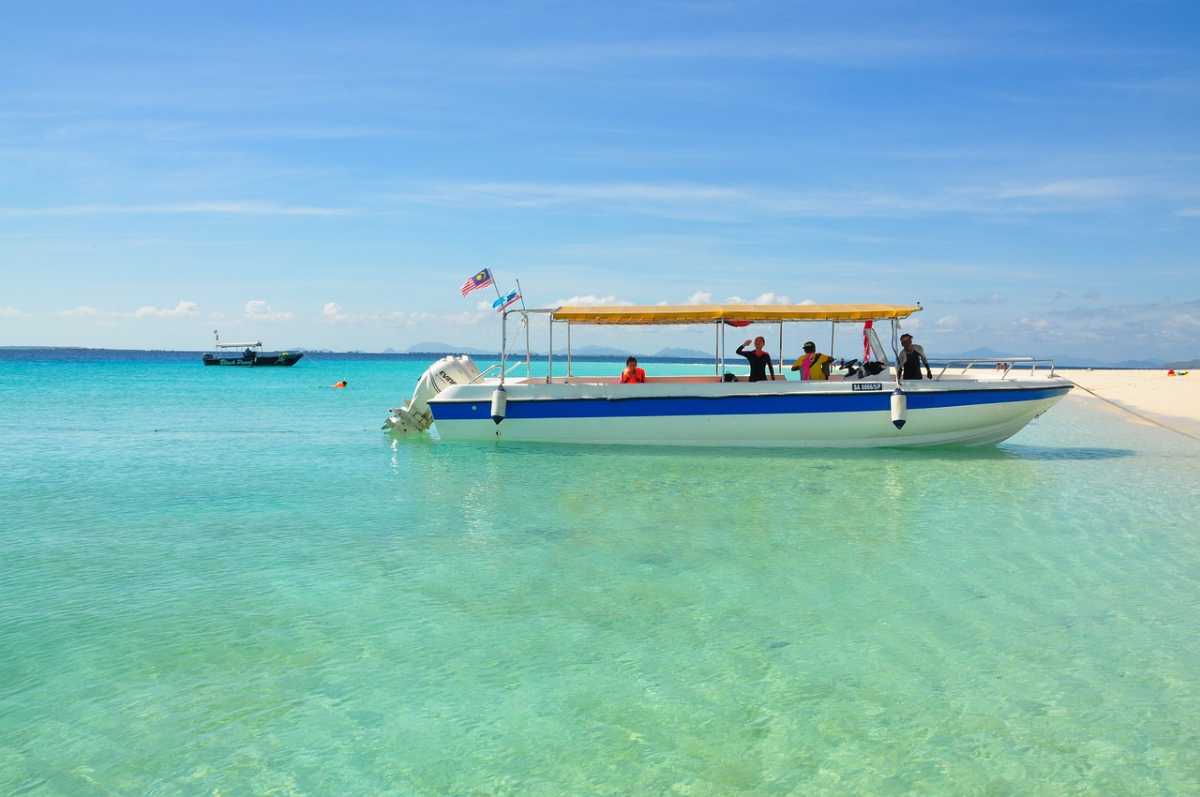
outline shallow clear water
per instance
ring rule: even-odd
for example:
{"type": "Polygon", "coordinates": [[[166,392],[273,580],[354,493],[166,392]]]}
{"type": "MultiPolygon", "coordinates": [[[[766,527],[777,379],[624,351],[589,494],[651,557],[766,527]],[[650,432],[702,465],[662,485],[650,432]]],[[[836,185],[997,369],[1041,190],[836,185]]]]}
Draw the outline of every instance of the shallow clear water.
{"type": "Polygon", "coordinates": [[[378,429],[388,409],[405,399],[423,363],[306,359],[293,369],[204,369],[197,359],[17,361],[9,357],[0,393],[0,793],[65,794],[492,794],[1197,793],[1200,783],[1200,446],[1071,397],[1007,444],[983,451],[772,452],[472,445],[392,440],[378,429]],[[326,387],[345,376],[349,390],[326,387]]]}

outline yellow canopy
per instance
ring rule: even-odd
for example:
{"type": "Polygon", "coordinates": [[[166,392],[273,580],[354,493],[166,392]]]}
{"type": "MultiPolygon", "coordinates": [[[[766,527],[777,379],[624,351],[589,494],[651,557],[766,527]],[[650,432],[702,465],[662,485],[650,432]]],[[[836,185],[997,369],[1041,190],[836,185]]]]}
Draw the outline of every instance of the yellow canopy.
{"type": "Polygon", "coordinates": [[[773,322],[788,321],[853,321],[893,319],[903,319],[922,309],[919,305],[839,304],[811,305],[695,305],[671,306],[562,306],[553,311],[553,320],[585,324],[633,325],[712,323],[722,321],[773,322]]]}

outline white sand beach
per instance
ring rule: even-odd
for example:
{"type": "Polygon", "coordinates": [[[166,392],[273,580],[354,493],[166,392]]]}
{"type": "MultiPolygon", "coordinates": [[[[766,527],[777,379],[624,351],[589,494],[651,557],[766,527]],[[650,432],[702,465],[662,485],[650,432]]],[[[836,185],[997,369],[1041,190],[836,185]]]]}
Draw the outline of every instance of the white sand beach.
{"type": "MultiPolygon", "coordinates": [[[[1183,376],[1167,376],[1167,370],[1095,370],[1065,369],[1057,372],[1099,396],[1163,424],[1195,436],[1200,436],[1200,371],[1195,371],[1183,376]]],[[[1079,399],[1096,401],[1096,397],[1078,389],[1072,393],[1079,399]]]]}

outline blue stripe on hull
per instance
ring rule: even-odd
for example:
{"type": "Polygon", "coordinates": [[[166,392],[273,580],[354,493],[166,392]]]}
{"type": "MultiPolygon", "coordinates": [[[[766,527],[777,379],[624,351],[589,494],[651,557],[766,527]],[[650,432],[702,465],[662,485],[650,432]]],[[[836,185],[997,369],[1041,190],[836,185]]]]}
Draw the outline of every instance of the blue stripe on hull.
{"type": "MultiPolygon", "coordinates": [[[[704,415],[794,414],[890,411],[890,392],[881,391],[872,393],[755,395],[751,396],[599,398],[523,399],[508,398],[506,417],[514,419],[683,416],[704,415]]],[[[909,410],[1034,401],[1063,396],[1070,386],[1048,388],[1028,388],[993,390],[967,390],[907,393],[909,410]]],[[[435,420],[461,420],[486,419],[491,415],[488,401],[435,401],[429,403],[435,420]]]]}

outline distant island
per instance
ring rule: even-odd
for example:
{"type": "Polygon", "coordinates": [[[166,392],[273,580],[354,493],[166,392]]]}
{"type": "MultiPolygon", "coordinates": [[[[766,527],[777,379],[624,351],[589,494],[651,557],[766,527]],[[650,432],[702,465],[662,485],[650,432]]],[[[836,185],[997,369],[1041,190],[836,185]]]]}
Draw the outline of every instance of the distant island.
{"type": "Polygon", "coordinates": [[[414,343],[405,350],[407,354],[463,354],[486,355],[493,355],[497,352],[467,346],[458,346],[442,342],[432,341],[414,343]]]}
{"type": "Polygon", "coordinates": [[[592,345],[586,345],[584,346],[572,347],[572,354],[576,355],[596,357],[627,357],[630,353],[628,350],[611,347],[592,345]]]}
{"type": "Polygon", "coordinates": [[[702,359],[713,359],[713,353],[695,349],[676,347],[668,347],[660,350],[652,356],[658,357],[669,358],[702,359]]]}

